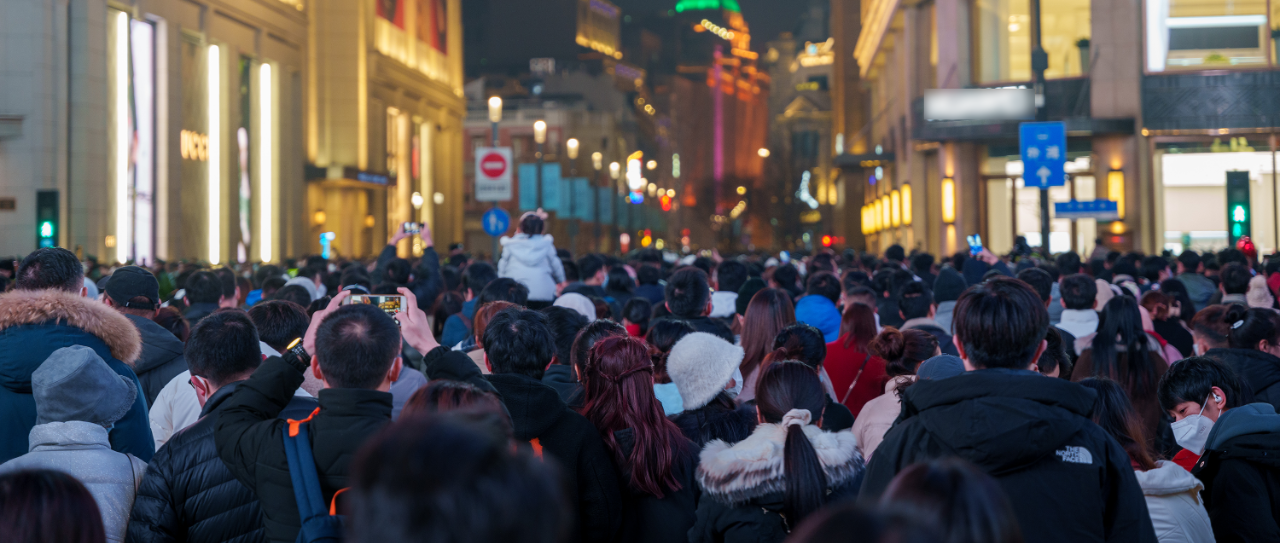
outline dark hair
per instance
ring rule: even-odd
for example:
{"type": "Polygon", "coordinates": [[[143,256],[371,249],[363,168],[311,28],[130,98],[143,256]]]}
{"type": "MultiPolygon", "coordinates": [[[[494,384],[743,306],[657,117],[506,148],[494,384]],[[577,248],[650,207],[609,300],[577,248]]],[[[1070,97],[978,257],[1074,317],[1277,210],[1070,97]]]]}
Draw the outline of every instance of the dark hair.
{"type": "MultiPolygon", "coordinates": [[[[409,282],[412,269],[411,265],[406,259],[400,258],[394,258],[386,265],[384,277],[384,280],[398,285],[403,285],[409,282]]],[[[344,280],[342,282],[345,286],[348,275],[345,271],[343,275],[344,280]]]]}
{"type": "Polygon", "coordinates": [[[471,291],[475,296],[479,296],[488,284],[498,278],[497,274],[493,267],[489,264],[484,262],[476,262],[467,266],[463,274],[463,283],[466,289],[471,291]]]}
{"type": "Polygon", "coordinates": [[[792,543],[952,543],[942,537],[941,530],[927,523],[923,523],[913,514],[890,507],[874,508],[854,503],[845,503],[820,509],[794,530],[786,541],[792,543]]]}
{"type": "Polygon", "coordinates": [[[1009,499],[996,479],[967,461],[959,458],[944,458],[909,466],[896,475],[881,498],[880,505],[895,508],[906,513],[916,522],[935,526],[947,535],[947,543],[1020,543],[1024,541],[1019,522],[1009,499]]]}
{"type": "Polygon", "coordinates": [[[82,483],[74,477],[61,471],[42,469],[27,469],[0,474],[0,540],[17,543],[106,543],[106,537],[102,516],[94,497],[82,483]]]}
{"type": "Polygon", "coordinates": [[[748,269],[744,264],[735,260],[724,260],[716,269],[717,288],[719,291],[738,292],[741,288],[748,278],[748,269]]]}
{"type": "Polygon", "coordinates": [[[799,273],[796,267],[790,263],[779,265],[774,269],[772,277],[773,281],[778,284],[780,288],[784,290],[794,298],[800,293],[799,280],[799,273]]]}
{"type": "Polygon", "coordinates": [[[253,273],[253,284],[258,288],[262,288],[263,283],[269,278],[282,276],[283,272],[280,267],[269,264],[263,264],[253,273]]]}
{"type": "Polygon", "coordinates": [[[744,378],[757,369],[774,349],[773,344],[774,340],[783,329],[795,323],[794,306],[789,295],[784,290],[767,288],[759,291],[754,295],[748,304],[742,327],[741,341],[745,354],[740,368],[744,378]]]}
{"type": "Polygon", "coordinates": [[[653,305],[647,299],[638,296],[630,298],[622,308],[622,318],[640,327],[640,334],[644,335],[647,331],[651,317],[653,305]]]}
{"type": "Polygon", "coordinates": [[[398,324],[378,307],[366,303],[343,306],[326,316],[319,326],[315,339],[316,357],[327,382],[334,388],[374,389],[382,383],[401,350],[401,339],[398,324]]]}
{"type": "Polygon", "coordinates": [[[31,290],[58,289],[78,294],[83,287],[84,267],[75,254],[64,248],[55,247],[37,249],[23,259],[18,269],[15,288],[19,290],[31,290]]]}
{"type": "Polygon", "coordinates": [[[827,350],[824,335],[814,326],[803,323],[796,323],[783,328],[776,336],[773,343],[773,351],[766,359],[766,363],[787,360],[798,361],[817,371],[825,359],[827,350]]]}
{"type": "Polygon", "coordinates": [[[282,277],[272,275],[268,277],[263,281],[261,290],[263,299],[271,299],[274,294],[285,286],[288,281],[282,277]]]}
{"type": "Polygon", "coordinates": [[[1188,250],[1181,253],[1177,258],[1178,262],[1190,273],[1196,273],[1202,261],[1200,255],[1193,251],[1188,250]]]}
{"type": "Polygon", "coordinates": [[[462,275],[457,268],[451,265],[445,265],[440,268],[440,275],[442,282],[443,289],[446,291],[459,291],[462,284],[463,279],[462,275]]]}
{"type": "Polygon", "coordinates": [[[443,331],[445,323],[450,316],[460,313],[464,302],[462,295],[456,292],[446,290],[440,293],[431,309],[431,313],[434,317],[432,331],[434,336],[438,338],[443,337],[443,331]]]}
{"type": "Polygon", "coordinates": [[[536,311],[517,308],[511,308],[495,315],[485,328],[483,338],[487,357],[494,373],[499,374],[518,374],[540,380],[555,354],[555,342],[544,315],[536,311]]]}
{"type": "Polygon", "coordinates": [[[218,386],[224,385],[256,369],[262,361],[262,357],[257,330],[247,314],[238,310],[219,310],[201,319],[193,329],[185,351],[185,358],[192,375],[204,377],[218,386]]]}
{"type": "Polygon", "coordinates": [[[863,289],[870,290],[871,279],[866,273],[859,271],[846,271],[841,278],[842,288],[846,296],[851,296],[856,291],[863,289]]]}
{"type": "Polygon", "coordinates": [[[1092,420],[1120,443],[1138,469],[1145,471],[1157,468],[1156,463],[1148,447],[1142,421],[1134,409],[1126,391],[1119,383],[1104,377],[1089,377],[1078,383],[1093,390],[1098,394],[1093,410],[1092,420]]]}
{"type": "Polygon", "coordinates": [[[1228,309],[1227,305],[1215,304],[1206,307],[1195,314],[1191,327],[1193,333],[1206,339],[1216,347],[1229,347],[1231,324],[1224,317],[1228,309]]]}
{"type": "Polygon", "coordinates": [[[858,352],[869,353],[868,345],[876,335],[876,327],[874,310],[870,306],[860,303],[851,303],[846,306],[842,315],[840,334],[844,347],[853,349],[858,352]]]}
{"type": "Polygon", "coordinates": [[[1230,348],[1257,350],[1260,342],[1265,341],[1274,346],[1280,343],[1280,313],[1268,308],[1248,308],[1240,304],[1230,304],[1227,308],[1222,318],[1223,323],[1228,327],[1229,343],[1230,348]]]}
{"type": "Polygon", "coordinates": [[[609,270],[606,290],[611,293],[622,293],[629,294],[635,291],[636,284],[623,266],[612,266],[609,270]]]}
{"type": "Polygon", "coordinates": [[[594,277],[605,265],[604,259],[597,255],[593,254],[587,254],[576,261],[580,277],[584,281],[594,277]]]}
{"type": "MultiPolygon", "coordinates": [[[[218,303],[224,295],[221,279],[214,273],[207,271],[199,271],[189,276],[184,285],[187,300],[189,304],[210,303],[218,303]]],[[[308,304],[310,299],[308,293],[308,304]]]]}
{"type": "Polygon", "coordinates": [[[572,309],[558,306],[551,306],[540,310],[546,315],[547,323],[555,342],[555,363],[568,366],[571,362],[573,345],[578,335],[589,323],[586,317],[572,309]]]}
{"type": "Polygon", "coordinates": [[[304,336],[309,325],[309,320],[305,308],[295,303],[283,300],[270,300],[256,304],[248,310],[248,316],[258,331],[260,340],[279,352],[283,352],[291,341],[304,336]]]}
{"type": "Polygon", "coordinates": [[[1057,256],[1055,260],[1057,267],[1062,275],[1070,275],[1080,273],[1081,267],[1081,259],[1079,255],[1073,252],[1066,252],[1057,256]]]}
{"type": "Polygon", "coordinates": [[[937,353],[939,346],[937,338],[926,331],[914,329],[899,330],[891,326],[886,326],[869,344],[870,352],[886,361],[886,374],[890,377],[905,375],[914,375],[920,363],[932,357],[937,353]]]}
{"type": "Polygon", "coordinates": [[[661,271],[657,268],[653,266],[640,266],[637,270],[637,282],[641,285],[657,285],[661,278],[661,271]]]}
{"type": "Polygon", "coordinates": [[[589,296],[588,298],[593,304],[596,314],[596,318],[599,320],[613,320],[612,309],[612,305],[602,297],[596,296],[589,296]]]}
{"type": "Polygon", "coordinates": [[[1156,369],[1148,356],[1152,340],[1143,329],[1141,316],[1136,300],[1128,296],[1116,296],[1111,299],[1099,313],[1097,332],[1091,344],[1092,358],[1092,376],[1109,378],[1122,383],[1130,394],[1140,398],[1149,398],[1156,390],[1156,369]],[[1119,356],[1124,356],[1125,364],[1120,363],[1119,356]]]}
{"type": "Polygon", "coordinates": [[[1094,279],[1084,274],[1074,274],[1064,277],[1061,281],[1060,290],[1061,298],[1066,309],[1080,310],[1093,309],[1096,301],[1097,291],[1097,286],[1094,279]]]}
{"type": "Polygon", "coordinates": [[[841,288],[839,279],[833,274],[829,272],[819,272],[809,276],[806,282],[806,294],[822,296],[830,300],[834,303],[838,301],[841,294],[841,288]]]}
{"type": "Polygon", "coordinates": [[[497,301],[478,306],[472,318],[473,332],[476,342],[479,347],[484,348],[483,335],[487,327],[488,322],[497,314],[508,309],[521,307],[509,302],[501,301],[497,301]]]}
{"type": "Polygon", "coordinates": [[[221,267],[213,270],[213,272],[217,277],[221,286],[221,294],[222,298],[235,299],[237,284],[235,271],[225,267],[221,267]]]}
{"type": "Polygon", "coordinates": [[[1041,374],[1049,375],[1058,369],[1058,378],[1069,379],[1073,368],[1067,349],[1074,349],[1073,345],[1069,346],[1064,344],[1064,340],[1055,326],[1049,326],[1045,335],[1046,348],[1037,361],[1037,368],[1041,374]]]}
{"type": "Polygon", "coordinates": [[[513,452],[510,441],[502,437],[494,414],[459,411],[438,414],[402,417],[363,445],[352,461],[348,534],[353,543],[464,541],[475,543],[500,543],[510,541],[556,543],[567,531],[569,514],[556,471],[525,451],[513,452]]]}
{"type": "Polygon", "coordinates": [[[667,306],[676,317],[688,319],[702,316],[705,311],[710,295],[709,285],[706,273],[695,267],[685,267],[673,273],[668,280],[665,290],[665,300],[667,306]]]}
{"type": "MultiPolygon", "coordinates": [[[[780,423],[785,415],[793,409],[808,410],[812,416],[811,422],[815,424],[822,418],[827,398],[826,392],[817,374],[811,367],[799,362],[781,361],[763,368],[756,389],[757,409],[762,420],[768,423],[780,423]]],[[[788,425],[786,429],[783,469],[785,484],[783,491],[783,512],[790,525],[796,526],[825,503],[828,482],[824,468],[812,444],[805,435],[802,425],[788,425]]]]}
{"type": "Polygon", "coordinates": [[[676,456],[690,445],[677,426],[665,417],[662,405],[654,396],[654,370],[647,345],[635,337],[609,337],[601,340],[590,350],[583,375],[584,401],[583,414],[596,428],[621,471],[630,473],[629,485],[632,489],[662,499],[665,493],[678,491],[683,487],[676,475],[676,456]],[[619,444],[614,433],[626,429],[632,430],[634,445],[629,451],[619,444]]]}
{"type": "Polygon", "coordinates": [[[519,223],[519,232],[530,236],[542,234],[545,227],[545,221],[535,213],[530,212],[525,214],[521,219],[519,223]]]}
{"type": "Polygon", "coordinates": [[[1046,262],[1039,265],[1038,268],[1048,273],[1052,281],[1056,283],[1061,277],[1061,273],[1058,267],[1054,263],[1046,262]]]}
{"type": "Polygon", "coordinates": [[[1156,256],[1150,256],[1143,259],[1141,265],[1139,272],[1142,277],[1152,283],[1156,283],[1160,281],[1160,273],[1168,270],[1169,266],[1168,261],[1162,257],[1156,256]]]}
{"type": "Polygon", "coordinates": [[[1179,316],[1189,328],[1192,327],[1192,321],[1195,315],[1195,305],[1191,300],[1184,284],[1181,280],[1174,278],[1170,278],[1161,282],[1159,290],[1177,301],[1180,306],[1181,311],[1179,316]]]}
{"type": "Polygon", "coordinates": [[[911,281],[900,288],[898,295],[898,306],[904,320],[908,320],[927,317],[934,304],[934,299],[931,291],[922,281],[911,281]]]}
{"type": "Polygon", "coordinates": [[[911,258],[911,268],[918,273],[928,273],[930,272],[935,261],[934,256],[928,253],[918,253],[911,258]]]}
{"type": "Polygon", "coordinates": [[[899,262],[904,262],[906,258],[906,254],[904,248],[900,245],[894,244],[885,249],[885,259],[899,262]]]}
{"type": "Polygon", "coordinates": [[[669,319],[660,319],[650,328],[645,339],[650,346],[650,354],[654,369],[654,381],[658,384],[664,384],[672,382],[666,370],[668,356],[672,348],[676,343],[687,335],[696,331],[691,325],[684,321],[669,319]]]}
{"type": "Polygon", "coordinates": [[[1029,268],[1018,272],[1017,278],[1032,287],[1034,291],[1038,294],[1042,302],[1048,302],[1051,298],[1052,286],[1054,282],[1053,277],[1045,270],[1038,268],[1029,268]]]}
{"type": "Polygon", "coordinates": [[[497,301],[505,301],[521,306],[527,306],[529,288],[512,278],[497,278],[487,284],[477,298],[477,305],[483,305],[497,301]]]}
{"type": "Polygon", "coordinates": [[[997,277],[969,288],[959,298],[953,312],[954,335],[963,347],[964,354],[974,367],[1024,369],[1031,363],[1049,325],[1047,311],[1036,293],[1022,281],[1006,277],[997,277]]]}
{"type": "Polygon", "coordinates": [[[468,383],[443,379],[435,379],[425,386],[420,388],[411,395],[402,407],[401,418],[462,410],[487,411],[498,415],[505,420],[509,439],[512,432],[510,418],[500,398],[495,393],[483,390],[468,383]]]}
{"type": "Polygon", "coordinates": [[[1212,386],[1220,388],[1226,395],[1225,401],[1228,409],[1238,407],[1248,402],[1241,395],[1244,389],[1236,372],[1227,364],[1215,359],[1201,356],[1187,358],[1171,366],[1160,380],[1157,397],[1162,408],[1166,411],[1173,411],[1179,403],[1190,402],[1203,405],[1210,394],[1212,386]]]}
{"type": "Polygon", "coordinates": [[[1162,321],[1167,319],[1169,310],[1172,300],[1170,296],[1158,290],[1150,290],[1143,294],[1138,303],[1147,310],[1153,320],[1162,321]]]}
{"type": "Polygon", "coordinates": [[[191,330],[190,324],[176,307],[161,307],[152,320],[163,328],[171,332],[181,341],[185,344],[189,338],[191,330]]]}
{"type": "Polygon", "coordinates": [[[1222,287],[1225,294],[1246,294],[1249,286],[1249,282],[1252,278],[1250,271],[1245,265],[1233,262],[1225,265],[1221,268],[1218,275],[1222,287]]]}
{"type": "Polygon", "coordinates": [[[306,288],[299,285],[295,284],[285,286],[276,291],[270,298],[272,300],[283,300],[291,302],[304,307],[308,307],[312,302],[311,295],[306,288]]]}
{"type": "Polygon", "coordinates": [[[579,375],[585,375],[585,367],[591,350],[597,342],[608,337],[624,337],[628,335],[625,329],[618,323],[608,320],[596,320],[586,325],[574,340],[571,349],[571,353],[568,362],[575,368],[579,375]]]}

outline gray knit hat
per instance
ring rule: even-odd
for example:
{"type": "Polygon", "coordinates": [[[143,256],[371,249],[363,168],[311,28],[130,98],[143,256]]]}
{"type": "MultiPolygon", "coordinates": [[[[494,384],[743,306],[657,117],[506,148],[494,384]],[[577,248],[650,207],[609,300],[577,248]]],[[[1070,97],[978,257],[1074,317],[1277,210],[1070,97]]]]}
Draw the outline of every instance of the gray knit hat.
{"type": "Polygon", "coordinates": [[[701,332],[694,332],[683,337],[672,347],[667,360],[667,372],[680,393],[686,412],[706,406],[725,387],[744,357],[744,350],[712,334],[701,332]]]}
{"type": "Polygon", "coordinates": [[[137,388],[132,380],[115,373],[92,348],[78,345],[56,349],[32,374],[32,391],[36,405],[37,425],[53,422],[84,421],[109,427],[124,416],[132,406],[137,396],[137,388]]]}

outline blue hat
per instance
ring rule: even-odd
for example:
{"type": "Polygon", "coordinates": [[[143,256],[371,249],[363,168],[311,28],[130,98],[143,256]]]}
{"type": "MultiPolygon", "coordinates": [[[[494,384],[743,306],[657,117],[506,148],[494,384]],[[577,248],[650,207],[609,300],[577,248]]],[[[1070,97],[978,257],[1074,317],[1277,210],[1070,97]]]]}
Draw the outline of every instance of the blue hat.
{"type": "Polygon", "coordinates": [[[918,379],[923,380],[940,380],[959,375],[965,372],[963,361],[959,358],[952,355],[943,354],[931,358],[921,363],[916,372],[918,379]]]}

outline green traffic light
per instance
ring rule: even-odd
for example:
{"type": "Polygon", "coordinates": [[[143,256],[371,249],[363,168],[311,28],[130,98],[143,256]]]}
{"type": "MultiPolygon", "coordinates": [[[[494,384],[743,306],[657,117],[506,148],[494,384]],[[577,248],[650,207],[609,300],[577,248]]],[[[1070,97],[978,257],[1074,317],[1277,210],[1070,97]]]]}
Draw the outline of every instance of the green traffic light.
{"type": "Polygon", "coordinates": [[[1245,207],[1242,205],[1238,204],[1233,207],[1231,221],[1237,223],[1242,223],[1246,221],[1247,217],[1247,213],[1245,207]]]}
{"type": "Polygon", "coordinates": [[[52,238],[54,234],[54,224],[50,221],[41,221],[39,228],[39,236],[42,238],[52,238]]]}

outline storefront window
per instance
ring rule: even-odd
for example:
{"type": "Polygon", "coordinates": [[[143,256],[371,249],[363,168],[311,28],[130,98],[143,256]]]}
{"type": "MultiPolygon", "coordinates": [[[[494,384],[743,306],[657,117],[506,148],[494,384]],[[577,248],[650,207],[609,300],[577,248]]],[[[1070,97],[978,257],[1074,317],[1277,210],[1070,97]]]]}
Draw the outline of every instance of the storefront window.
{"type": "MultiPolygon", "coordinates": [[[[1040,188],[1024,186],[1022,162],[1015,157],[989,157],[984,168],[987,178],[987,246],[998,255],[1013,251],[1018,236],[1023,236],[1030,247],[1041,247],[1040,188]]],[[[1074,250],[1081,255],[1092,249],[1096,230],[1096,221],[1089,219],[1075,220],[1054,218],[1051,214],[1050,221],[1049,248],[1051,253],[1061,253],[1074,250]]],[[[1049,193],[1052,214],[1052,204],[1069,201],[1073,198],[1084,201],[1094,199],[1095,179],[1090,175],[1091,161],[1087,153],[1071,153],[1065,168],[1071,179],[1067,185],[1050,188],[1049,193]]]]}
{"type": "Polygon", "coordinates": [[[1248,171],[1250,180],[1250,207],[1252,238],[1261,253],[1269,253],[1276,247],[1275,226],[1276,195],[1274,191],[1275,175],[1274,158],[1266,138],[1225,137],[1199,141],[1159,143],[1153,161],[1163,200],[1163,248],[1178,253],[1184,250],[1215,251],[1228,247],[1226,192],[1226,177],[1228,171],[1248,171]]]}
{"type": "Polygon", "coordinates": [[[1237,67],[1264,66],[1268,62],[1272,24],[1268,24],[1267,0],[1146,0],[1147,56],[1147,69],[1151,72],[1232,68],[1237,67]]]}
{"type": "MultiPolygon", "coordinates": [[[[1030,5],[1028,0],[976,0],[974,9],[978,30],[975,39],[978,63],[978,79],[980,83],[1022,82],[1032,80],[1031,63],[1030,5]]],[[[1049,64],[1045,74],[1048,79],[1080,76],[1087,72],[1091,33],[1090,0],[1056,0],[1041,2],[1041,43],[1049,58],[1049,64]]]]}

